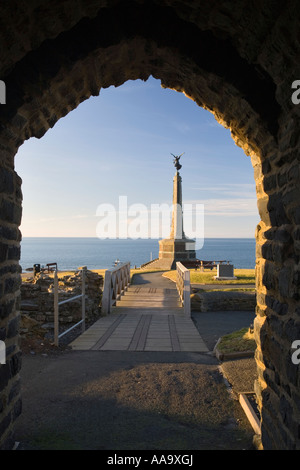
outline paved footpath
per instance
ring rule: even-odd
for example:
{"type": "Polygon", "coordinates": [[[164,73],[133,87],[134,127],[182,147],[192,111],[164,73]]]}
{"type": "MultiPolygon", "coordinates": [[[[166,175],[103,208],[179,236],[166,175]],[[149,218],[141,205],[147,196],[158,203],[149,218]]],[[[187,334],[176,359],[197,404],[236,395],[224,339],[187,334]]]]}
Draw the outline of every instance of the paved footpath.
{"type": "Polygon", "coordinates": [[[135,351],[208,352],[208,349],[200,335],[191,318],[185,315],[174,283],[168,279],[162,277],[162,273],[135,274],[133,283],[108,316],[101,318],[71,344],[72,349],[77,350],[135,351]]]}
{"type": "MultiPolygon", "coordinates": [[[[20,443],[19,450],[111,450],[110,455],[119,450],[131,451],[133,455],[141,455],[138,450],[157,450],[171,449],[175,451],[195,454],[195,450],[234,450],[251,449],[253,432],[240,405],[232,400],[224,385],[216,358],[205,354],[180,352],[82,351],[65,351],[59,354],[24,356],[21,374],[22,386],[22,413],[17,422],[15,432],[15,440],[20,443]]],[[[201,468],[201,460],[197,462],[195,457],[194,468],[201,468]]],[[[97,464],[106,463],[100,453],[97,464]]]]}

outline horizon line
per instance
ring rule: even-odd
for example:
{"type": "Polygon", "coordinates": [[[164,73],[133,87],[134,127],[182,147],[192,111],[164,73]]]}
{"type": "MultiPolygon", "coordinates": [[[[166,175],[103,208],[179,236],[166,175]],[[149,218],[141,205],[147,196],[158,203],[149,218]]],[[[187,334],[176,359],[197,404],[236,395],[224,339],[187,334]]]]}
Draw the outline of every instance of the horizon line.
{"type": "MultiPolygon", "coordinates": [[[[136,239],[130,238],[101,238],[89,236],[23,236],[21,241],[26,238],[77,238],[75,239],[83,238],[87,238],[103,240],[130,240],[134,241],[139,240],[160,240],[163,238],[154,238],[148,237],[150,238],[141,237],[136,239]]],[[[204,237],[204,241],[206,239],[255,239],[255,237],[241,237],[243,236],[237,237],[233,237],[235,236],[229,237],[215,237],[209,236],[211,237],[204,237]]]]}

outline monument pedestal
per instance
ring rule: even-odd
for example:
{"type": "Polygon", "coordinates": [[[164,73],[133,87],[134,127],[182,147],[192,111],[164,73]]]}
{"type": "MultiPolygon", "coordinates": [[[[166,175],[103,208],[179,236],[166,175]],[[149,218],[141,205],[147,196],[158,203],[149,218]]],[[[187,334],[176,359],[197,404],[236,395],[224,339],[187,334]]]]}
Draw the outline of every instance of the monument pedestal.
{"type": "Polygon", "coordinates": [[[159,241],[159,260],[163,265],[164,262],[170,266],[170,269],[176,269],[176,262],[179,261],[196,260],[195,241],[187,238],[178,239],[170,238],[168,239],[164,239],[159,241]]]}

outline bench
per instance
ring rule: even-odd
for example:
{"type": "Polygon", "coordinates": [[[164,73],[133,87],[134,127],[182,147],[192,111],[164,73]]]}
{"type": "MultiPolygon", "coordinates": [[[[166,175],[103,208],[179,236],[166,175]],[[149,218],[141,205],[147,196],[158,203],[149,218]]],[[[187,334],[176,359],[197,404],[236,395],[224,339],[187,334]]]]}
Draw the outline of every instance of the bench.
{"type": "Polygon", "coordinates": [[[46,270],[48,273],[57,270],[57,263],[50,263],[46,264],[45,272],[46,270]]]}

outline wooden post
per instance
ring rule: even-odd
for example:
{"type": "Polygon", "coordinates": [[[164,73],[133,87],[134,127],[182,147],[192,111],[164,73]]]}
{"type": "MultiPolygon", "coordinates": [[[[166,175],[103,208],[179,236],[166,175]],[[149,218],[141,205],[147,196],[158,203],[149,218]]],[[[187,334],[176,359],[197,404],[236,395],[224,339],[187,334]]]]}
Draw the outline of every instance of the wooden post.
{"type": "Polygon", "coordinates": [[[130,283],[130,263],[128,263],[127,266],[127,287],[126,285],[127,289],[130,283]]]}
{"type": "Polygon", "coordinates": [[[189,316],[190,318],[191,314],[191,310],[190,291],[190,272],[189,270],[185,270],[184,273],[184,290],[183,294],[184,300],[184,311],[185,315],[189,316]]]}
{"type": "Polygon", "coordinates": [[[59,331],[58,333],[59,327],[59,315],[58,296],[58,281],[57,270],[55,270],[54,275],[54,342],[55,346],[59,346],[59,338],[58,340],[59,331]]]}
{"type": "Polygon", "coordinates": [[[106,315],[110,313],[111,295],[111,274],[112,274],[110,270],[106,270],[105,273],[104,284],[102,298],[102,303],[101,310],[104,315],[106,315]]]}
{"type": "Polygon", "coordinates": [[[242,393],[243,394],[239,394],[239,401],[251,425],[257,435],[261,435],[261,426],[260,422],[253,409],[246,395],[242,393]]]}
{"type": "Polygon", "coordinates": [[[86,332],[85,331],[85,292],[86,271],[86,266],[83,266],[82,269],[82,333],[86,332]]]}
{"type": "Polygon", "coordinates": [[[114,305],[117,300],[119,300],[122,295],[127,288],[130,283],[130,263],[128,262],[122,264],[118,267],[111,269],[105,270],[104,285],[103,290],[101,311],[105,315],[109,314],[111,310],[111,306],[114,305]]]}

